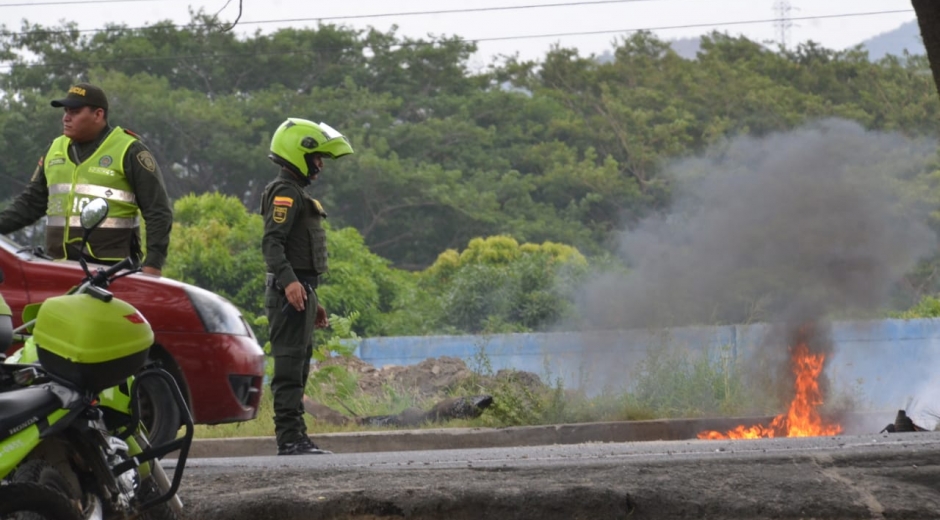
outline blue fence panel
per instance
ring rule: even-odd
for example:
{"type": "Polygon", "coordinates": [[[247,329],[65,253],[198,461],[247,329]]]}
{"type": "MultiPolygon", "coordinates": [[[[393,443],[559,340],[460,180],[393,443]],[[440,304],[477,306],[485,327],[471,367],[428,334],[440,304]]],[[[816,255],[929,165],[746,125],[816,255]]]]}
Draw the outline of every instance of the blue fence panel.
{"type": "MultiPolygon", "coordinates": [[[[729,355],[743,366],[760,366],[760,359],[786,356],[786,336],[780,329],[765,323],[744,326],[686,327],[658,331],[632,330],[483,335],[367,338],[361,341],[356,351],[358,357],[377,367],[416,364],[426,359],[447,356],[463,359],[471,368],[480,370],[484,360],[493,371],[514,369],[537,373],[548,383],[562,382],[566,387],[583,389],[591,393],[607,388],[627,389],[637,370],[653,349],[667,348],[694,355],[729,355]]],[[[940,319],[835,322],[828,331],[832,344],[832,353],[827,363],[826,374],[834,390],[852,395],[872,409],[902,408],[907,399],[921,389],[918,382],[930,380],[940,365],[940,319]]]]}

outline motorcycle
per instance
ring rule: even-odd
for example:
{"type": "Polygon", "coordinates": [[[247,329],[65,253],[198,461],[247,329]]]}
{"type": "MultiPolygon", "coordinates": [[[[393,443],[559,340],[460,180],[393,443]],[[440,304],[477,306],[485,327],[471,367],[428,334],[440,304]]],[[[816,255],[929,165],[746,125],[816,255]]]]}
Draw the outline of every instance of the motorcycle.
{"type": "MultiPolygon", "coordinates": [[[[77,505],[83,519],[176,519],[182,512],[182,503],[176,495],[193,436],[193,421],[179,388],[170,374],[159,367],[143,368],[154,335],[147,321],[133,306],[113,296],[106,288],[115,280],[140,270],[135,260],[128,258],[110,267],[92,272],[82,258],[85,280],[66,294],[24,308],[22,327],[12,330],[9,305],[0,304],[0,349],[8,348],[13,341],[24,341],[24,354],[0,365],[0,477],[5,484],[38,483],[59,492],[77,505]],[[152,446],[141,422],[140,403],[141,381],[160,380],[169,388],[182,416],[185,433],[180,437],[152,446]],[[172,480],[163,470],[159,458],[179,450],[172,480]],[[25,362],[34,355],[36,363],[25,362]]],[[[83,251],[90,234],[107,218],[108,203],[100,198],[87,204],[81,214],[83,251]]]]}

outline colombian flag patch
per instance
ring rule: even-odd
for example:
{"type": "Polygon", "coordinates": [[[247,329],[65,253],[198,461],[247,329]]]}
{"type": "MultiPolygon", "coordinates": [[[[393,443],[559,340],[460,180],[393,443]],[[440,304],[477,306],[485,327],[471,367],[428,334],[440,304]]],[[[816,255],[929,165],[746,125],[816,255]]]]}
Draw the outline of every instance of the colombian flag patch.
{"type": "Polygon", "coordinates": [[[273,205],[278,206],[291,207],[293,203],[293,199],[289,197],[277,196],[274,198],[273,205]]]}

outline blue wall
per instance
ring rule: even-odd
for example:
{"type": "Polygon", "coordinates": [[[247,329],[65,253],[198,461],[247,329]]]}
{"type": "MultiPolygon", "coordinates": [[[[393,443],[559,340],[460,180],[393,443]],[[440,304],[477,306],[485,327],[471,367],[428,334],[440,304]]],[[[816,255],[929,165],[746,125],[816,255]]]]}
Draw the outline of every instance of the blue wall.
{"type": "MultiPolygon", "coordinates": [[[[572,333],[539,333],[472,336],[385,337],[362,339],[356,353],[358,357],[377,367],[416,364],[426,359],[447,356],[463,359],[472,368],[480,368],[480,359],[484,356],[493,370],[509,368],[537,373],[548,383],[560,378],[566,387],[583,389],[593,393],[605,387],[628,388],[634,370],[651,349],[669,349],[690,355],[725,355],[749,366],[753,373],[768,369],[774,361],[786,358],[786,335],[766,323],[744,326],[688,327],[657,331],[627,330],[572,333]]],[[[935,390],[922,387],[940,367],[940,319],[837,322],[832,324],[827,333],[833,349],[825,368],[833,390],[854,395],[866,408],[877,409],[903,408],[912,395],[935,390]]]]}

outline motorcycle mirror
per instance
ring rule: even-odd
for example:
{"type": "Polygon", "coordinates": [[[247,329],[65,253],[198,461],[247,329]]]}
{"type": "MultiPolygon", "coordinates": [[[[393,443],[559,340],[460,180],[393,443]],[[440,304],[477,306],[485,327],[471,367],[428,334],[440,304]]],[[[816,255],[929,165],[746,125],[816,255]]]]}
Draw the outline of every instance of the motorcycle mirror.
{"type": "Polygon", "coordinates": [[[84,206],[81,212],[80,222],[82,227],[86,233],[92,231],[102,223],[106,218],[108,214],[108,202],[104,199],[99,198],[91,201],[84,206]]]}

